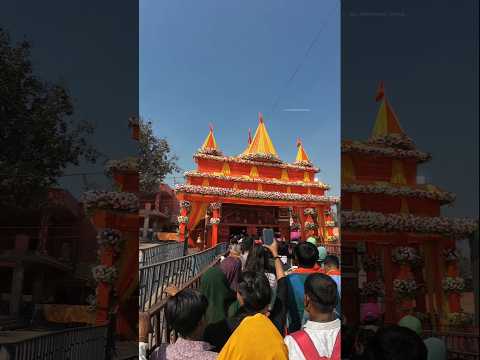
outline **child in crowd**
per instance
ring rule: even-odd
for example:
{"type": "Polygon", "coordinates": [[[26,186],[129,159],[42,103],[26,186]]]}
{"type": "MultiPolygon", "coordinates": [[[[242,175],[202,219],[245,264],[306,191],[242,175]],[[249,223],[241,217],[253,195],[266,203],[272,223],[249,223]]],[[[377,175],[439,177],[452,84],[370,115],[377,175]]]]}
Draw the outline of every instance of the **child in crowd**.
{"type": "Polygon", "coordinates": [[[340,360],[341,341],[340,336],[341,323],[334,313],[335,306],[339,300],[337,286],[334,280],[327,275],[319,273],[313,273],[308,276],[305,282],[304,289],[304,297],[305,311],[309,313],[309,318],[302,330],[298,331],[286,336],[285,341],[288,348],[290,360],[310,360],[325,359],[340,360]]]}
{"type": "MultiPolygon", "coordinates": [[[[341,281],[340,262],[337,256],[333,255],[326,255],[324,262],[324,269],[325,273],[331,277],[336,283],[339,297],[341,300],[341,281]]],[[[336,313],[339,318],[341,315],[341,301],[339,300],[336,307],[336,313]]]]}
{"type": "Polygon", "coordinates": [[[205,316],[208,304],[206,297],[196,290],[192,289],[185,289],[170,297],[167,301],[165,312],[165,318],[168,324],[180,335],[174,344],[163,344],[156,349],[152,354],[150,359],[155,360],[184,360],[188,359],[201,360],[211,360],[216,359],[218,354],[211,351],[212,346],[202,340],[204,331],[206,324],[205,316]]]}

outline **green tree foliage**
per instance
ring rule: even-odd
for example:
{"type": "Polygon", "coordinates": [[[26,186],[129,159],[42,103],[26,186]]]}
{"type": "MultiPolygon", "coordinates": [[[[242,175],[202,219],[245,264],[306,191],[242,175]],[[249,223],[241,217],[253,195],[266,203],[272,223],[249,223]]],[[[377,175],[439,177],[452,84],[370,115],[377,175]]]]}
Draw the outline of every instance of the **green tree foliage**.
{"type": "Polygon", "coordinates": [[[34,74],[30,57],[31,44],[26,40],[13,45],[7,32],[0,28],[0,203],[12,205],[19,208],[34,208],[45,204],[48,189],[57,184],[57,179],[61,176],[68,165],[79,165],[80,161],[95,162],[99,154],[87,140],[94,130],[91,124],[85,121],[74,121],[71,116],[74,110],[71,98],[65,87],[42,80],[34,74]]]}
{"type": "Polygon", "coordinates": [[[157,137],[153,132],[152,123],[139,118],[140,131],[139,146],[140,150],[139,169],[139,174],[140,190],[143,192],[152,193],[158,191],[158,188],[168,174],[180,171],[180,169],[177,165],[177,157],[171,154],[171,149],[166,139],[157,137]]]}

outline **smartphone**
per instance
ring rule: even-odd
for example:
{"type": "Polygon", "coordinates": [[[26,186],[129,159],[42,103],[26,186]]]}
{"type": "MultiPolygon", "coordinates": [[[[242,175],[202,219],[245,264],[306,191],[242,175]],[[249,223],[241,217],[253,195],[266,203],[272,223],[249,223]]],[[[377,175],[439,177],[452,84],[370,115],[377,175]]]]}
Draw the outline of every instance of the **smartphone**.
{"type": "Polygon", "coordinates": [[[262,239],[263,237],[263,243],[266,245],[270,245],[273,243],[274,235],[273,229],[263,229],[263,234],[262,239]]]}

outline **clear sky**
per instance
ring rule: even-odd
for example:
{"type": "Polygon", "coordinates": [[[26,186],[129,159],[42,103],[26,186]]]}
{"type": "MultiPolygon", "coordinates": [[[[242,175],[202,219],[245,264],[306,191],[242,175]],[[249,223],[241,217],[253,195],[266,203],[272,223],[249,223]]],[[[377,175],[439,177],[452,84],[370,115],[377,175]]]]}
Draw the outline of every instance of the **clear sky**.
{"type": "Polygon", "coordinates": [[[330,195],[339,195],[340,179],[340,8],[338,0],[286,0],[226,2],[209,0],[199,1],[171,1],[141,0],[140,6],[140,114],[154,124],[155,134],[167,138],[183,170],[194,169],[192,155],[202,143],[208,132],[208,124],[213,122],[217,144],[226,155],[237,155],[246,148],[249,128],[254,132],[258,123],[257,113],[262,112],[273,142],[281,158],[286,161],[294,162],[296,151],[296,138],[300,137],[310,158],[321,170],[318,179],[331,185],[330,195]]]}

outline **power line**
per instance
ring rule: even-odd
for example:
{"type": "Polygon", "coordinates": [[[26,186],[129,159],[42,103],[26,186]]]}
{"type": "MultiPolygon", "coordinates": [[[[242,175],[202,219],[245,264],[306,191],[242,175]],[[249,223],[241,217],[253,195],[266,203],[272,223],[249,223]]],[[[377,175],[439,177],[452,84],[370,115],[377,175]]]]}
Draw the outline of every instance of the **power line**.
{"type": "Polygon", "coordinates": [[[338,3],[337,3],[328,14],[323,24],[313,39],[306,51],[302,59],[295,69],[294,71],[285,84],[284,88],[279,93],[276,99],[273,104],[272,109],[272,114],[275,110],[283,94],[283,90],[288,88],[290,84],[295,78],[297,74],[303,66],[305,61],[309,55],[311,51],[320,37],[321,34],[326,27],[331,14],[338,8],[338,3]]]}

